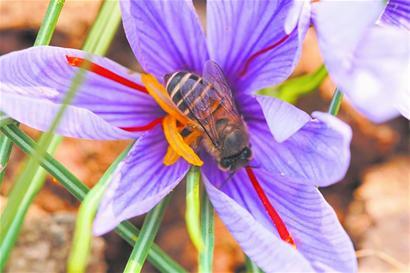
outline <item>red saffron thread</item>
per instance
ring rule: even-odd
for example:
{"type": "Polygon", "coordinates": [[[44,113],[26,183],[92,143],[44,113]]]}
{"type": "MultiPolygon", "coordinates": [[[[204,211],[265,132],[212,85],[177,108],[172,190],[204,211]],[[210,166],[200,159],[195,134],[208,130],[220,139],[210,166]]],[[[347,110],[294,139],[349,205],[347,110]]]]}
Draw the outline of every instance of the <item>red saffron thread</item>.
{"type": "Polygon", "coordinates": [[[146,125],[134,127],[120,127],[120,129],[130,132],[136,132],[147,131],[153,128],[157,125],[161,123],[162,123],[163,117],[161,117],[154,120],[148,124],[146,125]]]}
{"type": "Polygon", "coordinates": [[[266,211],[271,219],[277,230],[281,239],[295,247],[296,247],[295,243],[282,219],[270,202],[264,191],[258,181],[251,167],[246,167],[246,171],[250,180],[266,211]]]}
{"type": "Polygon", "coordinates": [[[108,79],[112,80],[121,84],[144,93],[148,93],[144,86],[141,85],[127,79],[106,68],[92,62],[83,58],[78,57],[68,56],[66,54],[66,58],[69,65],[76,67],[86,66],[88,70],[108,79]]]}
{"type": "Polygon", "coordinates": [[[243,77],[246,73],[248,69],[251,62],[258,57],[263,54],[273,49],[281,44],[285,41],[287,40],[290,35],[283,36],[280,40],[269,46],[258,51],[253,54],[247,59],[243,68],[239,74],[240,77],[243,77]]]}

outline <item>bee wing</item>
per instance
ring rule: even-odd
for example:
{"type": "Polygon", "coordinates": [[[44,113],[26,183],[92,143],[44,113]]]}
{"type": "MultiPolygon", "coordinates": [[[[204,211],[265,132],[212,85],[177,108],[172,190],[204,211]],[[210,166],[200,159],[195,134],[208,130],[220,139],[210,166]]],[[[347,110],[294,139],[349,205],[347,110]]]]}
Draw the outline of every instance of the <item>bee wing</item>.
{"type": "Polygon", "coordinates": [[[208,136],[215,147],[217,148],[221,145],[218,143],[219,135],[216,129],[216,125],[215,120],[212,114],[214,109],[220,103],[218,99],[215,95],[215,91],[211,89],[207,91],[197,95],[198,96],[184,96],[182,99],[197,124],[204,132],[208,136]]]}
{"type": "Polygon", "coordinates": [[[230,115],[231,119],[240,119],[240,116],[238,112],[234,103],[234,99],[232,93],[231,88],[226,80],[226,79],[222,70],[218,64],[211,60],[208,60],[204,66],[203,78],[214,86],[217,94],[216,95],[222,102],[222,107],[224,108],[228,115],[230,115]]]}

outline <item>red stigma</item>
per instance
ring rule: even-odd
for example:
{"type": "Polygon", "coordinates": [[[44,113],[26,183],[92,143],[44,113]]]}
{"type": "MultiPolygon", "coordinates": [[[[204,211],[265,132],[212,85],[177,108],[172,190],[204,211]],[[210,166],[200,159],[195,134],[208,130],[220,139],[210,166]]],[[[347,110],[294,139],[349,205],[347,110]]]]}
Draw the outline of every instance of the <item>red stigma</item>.
{"type": "Polygon", "coordinates": [[[144,86],[141,85],[135,82],[129,80],[121,76],[106,68],[82,58],[77,57],[69,56],[66,55],[66,57],[68,64],[72,66],[77,67],[85,66],[86,69],[99,75],[103,77],[114,81],[118,83],[128,87],[139,91],[144,93],[148,93],[144,86]]]}
{"type": "Polygon", "coordinates": [[[163,117],[161,117],[154,120],[146,125],[134,127],[120,127],[120,129],[130,132],[138,132],[147,131],[153,128],[157,125],[161,123],[162,123],[163,117]]]}
{"type": "Polygon", "coordinates": [[[290,35],[287,35],[283,37],[278,41],[273,44],[258,51],[253,54],[246,60],[242,70],[240,71],[239,76],[242,77],[245,75],[248,69],[251,62],[261,55],[275,48],[280,45],[289,38],[290,35]]]}
{"type": "Polygon", "coordinates": [[[296,247],[293,239],[288,231],[286,226],[278,213],[274,208],[270,202],[264,191],[258,181],[253,171],[250,167],[246,167],[246,171],[251,182],[257,194],[265,209],[272,221],[278,232],[281,239],[295,247],[296,247]]]}

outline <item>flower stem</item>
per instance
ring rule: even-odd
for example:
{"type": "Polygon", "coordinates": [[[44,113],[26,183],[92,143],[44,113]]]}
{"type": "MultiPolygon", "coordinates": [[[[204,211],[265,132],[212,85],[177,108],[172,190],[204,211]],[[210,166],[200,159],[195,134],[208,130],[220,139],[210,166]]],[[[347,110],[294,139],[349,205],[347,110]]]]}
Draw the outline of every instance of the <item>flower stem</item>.
{"type": "Polygon", "coordinates": [[[333,95],[329,108],[328,113],[332,114],[333,115],[337,115],[340,109],[343,98],[343,93],[337,88],[336,88],[333,95]]]}
{"type": "Polygon", "coordinates": [[[147,258],[148,252],[152,245],[160,226],[163,217],[164,211],[170,199],[170,195],[168,195],[153,209],[148,213],[144,220],[144,222],[140,232],[139,237],[135,243],[133,250],[125,268],[124,273],[139,273],[141,270],[145,260],[147,258]]]}
{"type": "Polygon", "coordinates": [[[186,178],[186,204],[185,219],[189,236],[192,242],[196,248],[198,252],[201,252],[203,247],[203,242],[201,234],[200,219],[200,197],[199,193],[200,183],[200,171],[198,167],[192,166],[189,171],[186,178]]]}
{"type": "MultiPolygon", "coordinates": [[[[81,201],[84,199],[89,190],[87,186],[85,185],[59,162],[53,158],[50,154],[46,153],[44,157],[40,158],[40,163],[43,168],[53,176],[76,198],[81,201]]],[[[148,260],[157,268],[162,272],[187,272],[183,268],[165,253],[156,245],[153,245],[148,254],[148,260]]],[[[15,145],[16,145],[25,152],[31,155],[35,153],[36,147],[35,149],[36,144],[33,139],[32,139],[23,132],[15,125],[11,124],[0,129],[0,131],[13,141],[15,145]]],[[[124,221],[116,228],[116,232],[131,245],[133,245],[137,239],[139,231],[129,221],[124,221]]]]}
{"type": "Polygon", "coordinates": [[[132,145],[131,143],[128,148],[123,151],[110,166],[98,182],[88,193],[81,204],[78,213],[73,239],[73,243],[71,248],[67,266],[68,270],[68,273],[80,273],[85,272],[88,260],[92,236],[92,227],[96,212],[100,203],[100,201],[110,181],[115,170],[117,169],[118,165],[127,154],[132,145]]]}
{"type": "Polygon", "coordinates": [[[199,254],[199,273],[204,273],[213,272],[212,267],[213,263],[214,241],[214,210],[207,195],[206,191],[203,191],[202,199],[201,204],[202,202],[201,211],[201,233],[204,244],[204,246],[199,254]]]}
{"type": "Polygon", "coordinates": [[[245,260],[246,272],[249,273],[262,273],[262,270],[258,268],[258,266],[254,263],[252,261],[249,257],[245,255],[245,260]]]}

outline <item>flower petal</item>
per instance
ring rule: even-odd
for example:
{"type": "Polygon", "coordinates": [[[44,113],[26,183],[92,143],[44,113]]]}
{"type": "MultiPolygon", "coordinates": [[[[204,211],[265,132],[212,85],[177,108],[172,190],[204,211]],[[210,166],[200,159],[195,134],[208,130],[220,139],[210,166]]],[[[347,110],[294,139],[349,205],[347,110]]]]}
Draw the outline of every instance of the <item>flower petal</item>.
{"type": "MultiPolygon", "coordinates": [[[[354,56],[349,59],[350,63],[350,69],[342,69],[335,58],[329,57],[327,66],[331,76],[339,87],[346,93],[348,100],[370,119],[375,122],[383,122],[398,115],[397,107],[404,109],[410,109],[410,102],[404,98],[406,93],[410,92],[407,75],[410,75],[410,68],[409,64],[410,56],[410,49],[405,42],[409,38],[407,30],[402,30],[392,27],[376,27],[369,28],[362,41],[357,47],[354,52],[354,56]]],[[[321,50],[326,55],[331,56],[330,49],[325,47],[321,50]]]]}
{"type": "Polygon", "coordinates": [[[318,34],[319,44],[322,54],[325,60],[326,65],[331,64],[347,70],[351,67],[351,62],[356,48],[369,28],[373,26],[382,13],[385,7],[384,1],[344,1],[322,0],[312,5],[312,17],[315,28],[318,34]]]}
{"type": "Polygon", "coordinates": [[[391,27],[381,27],[374,24],[384,8],[383,1],[356,1],[352,2],[334,1],[322,1],[314,5],[314,21],[318,34],[320,48],[330,75],[340,89],[346,94],[351,103],[369,118],[376,122],[383,122],[398,115],[397,105],[402,104],[401,95],[409,89],[406,76],[409,72],[409,47],[404,41],[408,40],[408,32],[391,27]]]}
{"type": "Polygon", "coordinates": [[[289,35],[285,32],[285,20],[292,2],[291,0],[266,1],[228,0],[221,1],[207,1],[207,26],[208,42],[211,58],[219,64],[224,71],[231,86],[238,92],[252,93],[264,87],[271,86],[279,83],[289,76],[298,59],[298,50],[299,38],[296,30],[289,35]]]}
{"type": "Polygon", "coordinates": [[[284,141],[290,137],[295,133],[309,121],[312,119],[308,114],[294,106],[290,104],[275,98],[266,96],[256,96],[257,100],[261,106],[265,117],[269,127],[276,141],[280,143],[284,141]]]}
{"type": "MultiPolygon", "coordinates": [[[[51,123],[62,104],[64,98],[78,69],[68,63],[67,57],[86,58],[99,65],[113,72],[127,81],[139,85],[139,75],[130,75],[125,68],[103,57],[89,55],[85,52],[77,50],[54,47],[35,47],[15,52],[0,57],[0,84],[0,109],[13,118],[36,129],[44,131],[50,127],[51,123]]],[[[85,80],[78,90],[72,103],[67,109],[56,132],[65,136],[96,139],[109,139],[134,138],[141,133],[130,133],[118,128],[127,127],[143,126],[157,118],[163,113],[150,96],[118,82],[88,70],[85,80]]]]}
{"type": "Polygon", "coordinates": [[[287,179],[294,182],[312,185],[326,186],[341,180],[344,176],[350,163],[350,151],[351,131],[350,127],[335,117],[326,113],[314,112],[312,115],[314,119],[306,123],[300,130],[295,133],[284,142],[280,143],[274,140],[267,124],[263,121],[258,121],[254,120],[248,121],[248,125],[255,162],[251,164],[268,171],[279,179],[287,179]]]}
{"type": "Polygon", "coordinates": [[[125,32],[133,50],[140,64],[146,72],[154,75],[159,81],[163,81],[164,75],[180,70],[186,70],[198,73],[200,74],[204,63],[208,58],[208,53],[204,34],[191,0],[166,0],[162,1],[140,0],[123,0],[120,1],[125,32]]]}
{"type": "MultiPolygon", "coordinates": [[[[355,255],[352,243],[340,224],[335,213],[315,187],[304,185],[296,184],[277,179],[261,169],[254,169],[255,174],[271,203],[282,219],[294,240],[298,251],[309,261],[311,266],[318,272],[356,272],[357,268],[355,255]]],[[[273,241],[263,233],[262,242],[255,240],[261,232],[252,227],[257,227],[278,237],[277,231],[261,203],[244,170],[241,170],[223,185],[223,193],[216,188],[206,184],[214,205],[229,228],[234,231],[233,233],[236,238],[241,238],[244,242],[246,237],[235,235],[240,231],[239,235],[246,233],[255,252],[259,250],[264,255],[268,255],[270,251],[262,247],[267,241],[273,241]],[[237,222],[242,222],[243,214],[253,218],[252,226],[238,226],[237,222]],[[221,202],[222,197],[227,205],[221,202]],[[217,200],[215,196],[221,196],[217,200]]],[[[208,179],[214,183],[220,183],[226,180],[228,175],[217,172],[209,167],[206,173],[208,179]]],[[[269,260],[276,264],[274,257],[269,258],[265,256],[263,260],[269,260]]],[[[295,265],[299,265],[301,259],[293,261],[295,265]]],[[[282,256],[291,255],[283,251],[282,256]]],[[[283,272],[283,268],[275,269],[277,271],[283,272]]],[[[302,271],[302,268],[294,271],[302,271]]]]}
{"type": "Polygon", "coordinates": [[[147,212],[153,207],[175,187],[183,178],[186,174],[189,168],[188,164],[184,160],[180,160],[171,166],[165,166],[162,162],[167,150],[167,144],[163,134],[161,128],[155,128],[138,139],[134,146],[113,175],[112,180],[105,193],[99,208],[94,224],[94,232],[97,236],[103,234],[115,228],[120,222],[147,212]]]}
{"type": "Polygon", "coordinates": [[[406,0],[389,0],[386,8],[381,18],[382,22],[387,24],[401,27],[405,29],[410,30],[410,1],[406,0]]]}
{"type": "Polygon", "coordinates": [[[372,27],[367,34],[360,46],[356,49],[355,56],[353,63],[354,67],[349,71],[337,71],[333,78],[346,93],[352,104],[356,106],[359,110],[372,120],[376,122],[382,122],[392,118],[398,115],[397,106],[404,110],[410,111],[410,102],[406,97],[410,91],[410,87],[408,77],[410,74],[410,46],[404,41],[409,40],[409,32],[405,30],[400,30],[394,27],[372,27]]]}
{"type": "MultiPolygon", "coordinates": [[[[209,170],[203,177],[203,181],[206,187],[210,199],[218,214],[240,245],[245,253],[266,273],[275,272],[313,272],[313,270],[307,261],[301,254],[294,250],[291,246],[275,236],[271,229],[267,229],[264,225],[257,221],[253,215],[243,207],[236,202],[229,196],[215,187],[212,183],[224,181],[226,177],[222,178],[221,172],[216,170],[209,170]]],[[[237,180],[238,175],[235,175],[228,183],[230,184],[237,180]]]]}

